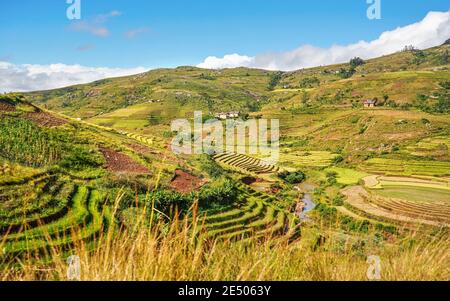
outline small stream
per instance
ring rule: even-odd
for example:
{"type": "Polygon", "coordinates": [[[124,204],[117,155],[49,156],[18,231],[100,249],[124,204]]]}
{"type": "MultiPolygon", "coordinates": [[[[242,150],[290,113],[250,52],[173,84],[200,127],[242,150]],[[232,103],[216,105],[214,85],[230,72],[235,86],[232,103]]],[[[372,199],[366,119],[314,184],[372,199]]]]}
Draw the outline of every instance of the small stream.
{"type": "Polygon", "coordinates": [[[303,197],[301,201],[302,201],[304,205],[303,210],[298,216],[302,221],[307,221],[308,219],[307,214],[311,211],[316,207],[316,205],[313,201],[312,192],[314,188],[314,186],[306,184],[304,186],[305,192],[303,197]]]}
{"type": "Polygon", "coordinates": [[[299,214],[299,218],[302,220],[306,220],[308,219],[306,215],[315,208],[316,204],[314,203],[312,199],[312,195],[309,193],[305,193],[303,198],[302,201],[304,203],[304,207],[302,212],[299,214]]]}

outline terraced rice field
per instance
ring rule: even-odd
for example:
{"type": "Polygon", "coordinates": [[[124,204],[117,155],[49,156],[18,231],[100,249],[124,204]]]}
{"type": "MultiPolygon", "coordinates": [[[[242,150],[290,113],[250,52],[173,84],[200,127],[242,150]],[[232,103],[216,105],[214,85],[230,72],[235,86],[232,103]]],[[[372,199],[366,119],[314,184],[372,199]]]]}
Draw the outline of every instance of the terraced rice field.
{"type": "Polygon", "coordinates": [[[429,156],[448,156],[450,147],[450,137],[438,136],[440,137],[436,137],[426,138],[414,145],[410,146],[406,148],[409,153],[413,155],[422,157],[429,156]]]}
{"type": "Polygon", "coordinates": [[[337,155],[327,151],[303,151],[283,150],[280,156],[280,164],[286,166],[296,168],[301,168],[306,166],[319,167],[326,167],[332,165],[333,160],[337,155]]]}
{"type": "Polygon", "coordinates": [[[224,153],[213,156],[214,160],[227,168],[246,174],[258,175],[265,174],[269,174],[274,173],[279,171],[278,167],[273,165],[267,164],[263,161],[259,159],[248,156],[243,154],[229,153],[224,153]]]}
{"type": "Polygon", "coordinates": [[[337,181],[339,184],[350,185],[354,185],[358,184],[360,180],[367,176],[368,176],[368,174],[351,169],[345,168],[336,167],[332,167],[325,170],[327,172],[335,172],[337,175],[337,181]]]}
{"type": "Polygon", "coordinates": [[[233,207],[228,210],[214,214],[205,213],[202,229],[199,232],[203,233],[205,238],[213,238],[223,240],[251,240],[264,237],[286,235],[291,239],[296,238],[299,234],[298,222],[294,215],[283,210],[277,205],[277,201],[269,196],[253,190],[244,184],[239,187],[242,201],[238,207],[233,207]]]}
{"type": "Polygon", "coordinates": [[[415,201],[390,197],[386,197],[370,193],[360,186],[355,186],[344,189],[342,192],[346,198],[346,207],[357,214],[361,214],[377,220],[386,221],[404,225],[411,228],[415,228],[421,225],[440,227],[450,227],[450,201],[447,199],[442,201],[437,201],[431,198],[424,200],[415,200],[415,201]]]}
{"type": "Polygon", "coordinates": [[[78,241],[88,241],[99,235],[104,230],[104,225],[109,224],[110,215],[108,207],[103,207],[103,197],[99,191],[84,185],[74,183],[68,179],[50,174],[45,174],[36,177],[21,185],[11,185],[0,187],[0,215],[1,219],[0,226],[0,245],[3,255],[10,256],[15,256],[25,252],[48,252],[51,247],[67,247],[78,241]]]}
{"type": "Polygon", "coordinates": [[[402,175],[409,176],[414,175],[435,176],[437,177],[450,176],[450,162],[436,161],[421,161],[401,160],[378,158],[373,158],[365,162],[362,166],[363,170],[369,173],[381,174],[390,175],[402,175]]]}

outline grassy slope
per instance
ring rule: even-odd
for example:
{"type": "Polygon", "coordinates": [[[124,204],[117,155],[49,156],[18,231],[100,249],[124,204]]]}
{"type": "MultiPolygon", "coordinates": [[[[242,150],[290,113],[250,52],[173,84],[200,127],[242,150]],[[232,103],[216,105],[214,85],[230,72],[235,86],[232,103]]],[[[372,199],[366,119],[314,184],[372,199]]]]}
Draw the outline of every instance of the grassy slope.
{"type": "Polygon", "coordinates": [[[138,75],[99,81],[89,84],[48,91],[30,93],[31,100],[45,105],[50,109],[60,111],[76,117],[91,117],[112,112],[116,110],[153,100],[161,100],[164,104],[160,106],[150,105],[150,109],[140,110],[144,113],[152,113],[156,115],[163,112],[169,117],[184,117],[185,113],[199,108],[207,112],[216,112],[222,110],[240,109],[244,111],[258,110],[259,104],[269,100],[276,103],[283,102],[285,107],[293,106],[303,98],[300,82],[306,78],[317,77],[320,82],[320,86],[307,89],[309,101],[314,102],[344,104],[370,97],[377,97],[381,98],[385,95],[400,103],[410,103],[415,100],[417,94],[431,95],[433,91],[439,91],[439,82],[448,78],[448,62],[443,61],[442,55],[450,46],[446,45],[425,50],[425,57],[415,63],[415,56],[412,52],[398,53],[370,60],[363,65],[356,68],[356,73],[349,79],[342,79],[335,72],[343,68],[349,69],[349,64],[313,68],[283,73],[272,92],[267,88],[275,72],[243,68],[216,70],[208,70],[191,67],[181,67],[174,69],[157,69],[138,75]],[[282,89],[287,85],[292,89],[282,89]],[[183,110],[173,110],[178,109],[183,106],[183,110]]]}

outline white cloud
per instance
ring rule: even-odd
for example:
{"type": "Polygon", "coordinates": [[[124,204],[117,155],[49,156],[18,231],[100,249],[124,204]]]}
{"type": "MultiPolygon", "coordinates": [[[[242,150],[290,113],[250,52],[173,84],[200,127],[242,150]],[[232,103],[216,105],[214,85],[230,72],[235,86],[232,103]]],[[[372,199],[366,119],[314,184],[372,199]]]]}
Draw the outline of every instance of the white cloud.
{"type": "Polygon", "coordinates": [[[251,64],[254,60],[254,58],[247,56],[243,56],[236,54],[228,54],[230,55],[226,55],[222,58],[219,58],[214,56],[210,56],[205,59],[203,63],[199,64],[198,67],[203,68],[213,69],[226,68],[230,68],[240,66],[247,66],[251,64]]]}
{"type": "Polygon", "coordinates": [[[79,65],[54,64],[48,65],[35,65],[27,64],[19,65],[6,62],[0,62],[0,92],[22,92],[53,89],[78,84],[83,84],[105,78],[124,76],[141,73],[149,70],[143,67],[127,68],[88,67],[79,65]]]}
{"type": "Polygon", "coordinates": [[[378,39],[369,42],[363,41],[348,45],[334,45],[329,48],[322,48],[309,45],[305,45],[291,51],[285,52],[260,54],[252,57],[235,54],[230,55],[226,55],[222,58],[211,56],[205,59],[198,67],[213,69],[238,67],[240,66],[276,70],[290,71],[308,67],[346,62],[352,58],[357,56],[367,59],[389,54],[398,51],[407,45],[412,45],[421,49],[435,46],[441,44],[450,37],[450,11],[448,12],[430,12],[422,21],[406,26],[382,33],[378,39]]]}

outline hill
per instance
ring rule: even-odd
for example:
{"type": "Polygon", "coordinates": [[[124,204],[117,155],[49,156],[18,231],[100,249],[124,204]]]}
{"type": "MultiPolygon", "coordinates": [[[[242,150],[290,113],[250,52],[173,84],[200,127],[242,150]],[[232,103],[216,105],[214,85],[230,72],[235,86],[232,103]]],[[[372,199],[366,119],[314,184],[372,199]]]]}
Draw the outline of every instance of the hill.
{"type": "Polygon", "coordinates": [[[276,72],[243,68],[216,70],[209,70],[192,67],[181,67],[174,69],[160,69],[133,76],[102,80],[89,84],[27,94],[31,101],[43,105],[47,108],[75,117],[88,118],[103,116],[116,110],[127,108],[134,114],[157,116],[153,123],[165,123],[169,118],[182,117],[195,109],[210,113],[233,110],[240,110],[244,112],[256,112],[268,103],[285,102],[287,106],[297,103],[328,104],[352,104],[359,106],[363,99],[376,97],[389,105],[417,105],[418,95],[432,103],[443,97],[448,97],[445,89],[449,76],[449,68],[448,53],[450,45],[444,45],[425,50],[409,50],[370,60],[366,62],[353,61],[352,63],[306,69],[293,72],[276,72]]]}
{"type": "Polygon", "coordinates": [[[137,277],[159,279],[281,279],[365,279],[367,254],[381,254],[388,279],[448,279],[448,270],[440,263],[448,261],[448,229],[450,225],[450,169],[449,66],[445,59],[449,44],[422,51],[412,49],[369,61],[353,59],[350,63],[288,72],[276,72],[243,68],[214,70],[185,67],[155,70],[135,76],[102,80],[94,83],[49,91],[0,95],[0,279],[60,279],[65,277],[64,259],[70,254],[79,254],[90,268],[82,279],[128,279],[137,277]],[[192,116],[194,110],[202,110],[205,116],[233,109],[257,118],[276,118],[280,120],[280,160],[274,164],[266,164],[261,155],[225,153],[213,155],[175,155],[168,146],[172,137],[170,122],[175,118],[192,116]],[[362,100],[376,97],[379,101],[376,107],[363,109],[362,100]],[[42,272],[36,272],[36,262],[43,266],[42,272]]]}

